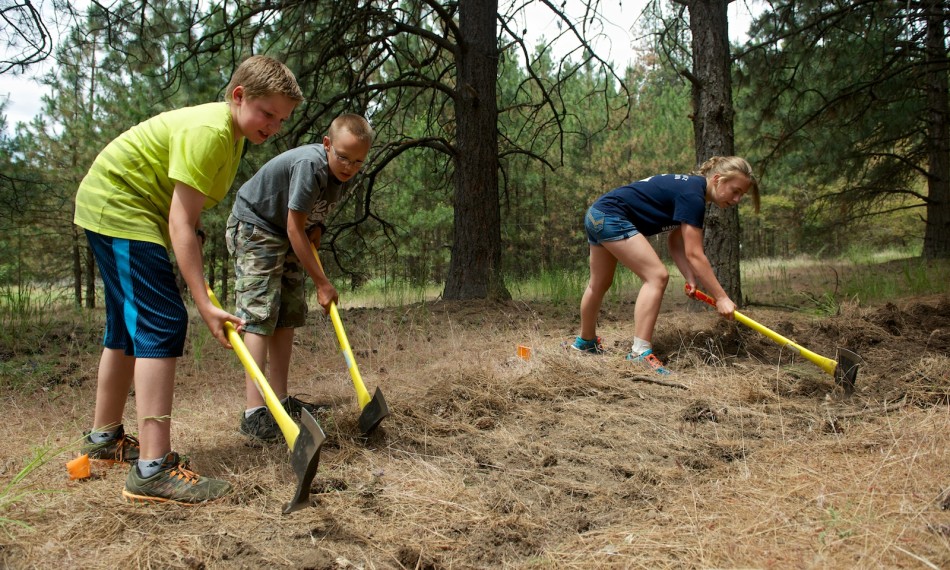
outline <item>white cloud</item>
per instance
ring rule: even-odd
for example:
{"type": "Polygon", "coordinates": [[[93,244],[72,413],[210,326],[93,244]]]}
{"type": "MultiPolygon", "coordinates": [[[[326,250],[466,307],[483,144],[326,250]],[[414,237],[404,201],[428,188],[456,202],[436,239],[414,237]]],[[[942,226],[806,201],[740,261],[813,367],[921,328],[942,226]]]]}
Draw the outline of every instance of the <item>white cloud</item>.
{"type": "Polygon", "coordinates": [[[19,122],[27,123],[40,113],[42,106],[42,96],[49,93],[49,88],[35,80],[32,75],[25,75],[13,76],[9,74],[0,75],[0,100],[9,100],[4,112],[7,118],[7,123],[10,130],[19,122]]]}

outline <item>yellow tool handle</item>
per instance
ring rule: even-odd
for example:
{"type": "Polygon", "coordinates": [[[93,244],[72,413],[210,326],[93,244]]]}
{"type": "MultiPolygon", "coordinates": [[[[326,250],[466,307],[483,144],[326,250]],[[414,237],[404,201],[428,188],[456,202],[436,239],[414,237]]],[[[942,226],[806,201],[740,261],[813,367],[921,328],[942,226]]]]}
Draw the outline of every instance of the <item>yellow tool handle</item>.
{"type": "MultiPolygon", "coordinates": [[[[836,361],[825,357],[811,351],[759,323],[735,310],[734,315],[735,319],[746,326],[768,337],[777,343],[784,346],[788,346],[794,349],[803,357],[809,360],[818,366],[827,373],[833,376],[837,365],[836,361]]],[[[691,291],[687,288],[687,295],[707,303],[708,304],[715,307],[716,303],[714,299],[698,289],[691,291]]]]}
{"type": "MultiPolygon", "coordinates": [[[[332,323],[346,362],[349,373],[350,373],[357,396],[360,409],[362,410],[372,399],[363,382],[349,343],[335,302],[331,302],[329,311],[332,323]]],[[[314,243],[310,242],[311,249],[318,264],[322,270],[324,270],[314,243]]]]}
{"type": "Polygon", "coordinates": [[[793,341],[767,328],[742,314],[738,311],[734,311],[734,317],[741,323],[772,339],[776,342],[782,345],[788,346],[796,350],[800,355],[814,363],[827,373],[834,376],[835,370],[837,366],[837,362],[813,352],[799,345],[793,341]]]}
{"type": "MultiPolygon", "coordinates": [[[[254,382],[264,400],[266,405],[276,420],[289,448],[293,450],[297,438],[300,432],[299,428],[284,408],[276,394],[272,389],[232,323],[226,321],[225,328],[229,340],[236,354],[254,382]]],[[[217,308],[222,308],[214,293],[206,283],[206,290],[211,301],[217,308]]]]}

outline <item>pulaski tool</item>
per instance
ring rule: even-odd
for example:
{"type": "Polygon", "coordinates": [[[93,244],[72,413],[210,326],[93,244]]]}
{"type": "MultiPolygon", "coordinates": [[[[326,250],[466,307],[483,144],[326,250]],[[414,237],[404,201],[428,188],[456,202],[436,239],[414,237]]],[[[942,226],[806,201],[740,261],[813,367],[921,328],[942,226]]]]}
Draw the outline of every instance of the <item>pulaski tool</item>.
{"type": "MultiPolygon", "coordinates": [[[[285,409],[258,366],[232,323],[226,322],[225,326],[228,338],[234,350],[264,399],[266,406],[275,419],[291,452],[291,465],[297,477],[298,482],[296,491],[291,501],[284,506],[283,513],[287,514],[309,506],[310,487],[318,468],[320,452],[326,437],[316,420],[308,410],[301,409],[301,425],[297,425],[285,409]]],[[[214,293],[206,283],[206,290],[213,304],[219,308],[221,307],[214,293]]]]}
{"type": "MultiPolygon", "coordinates": [[[[738,311],[734,311],[734,318],[744,325],[764,335],[780,345],[790,347],[803,357],[810,361],[834,378],[836,384],[842,386],[846,396],[851,396],[854,390],[859,367],[864,361],[860,356],[849,350],[842,348],[838,348],[836,361],[813,352],[742,314],[738,311]]],[[[715,307],[717,302],[708,295],[697,289],[691,292],[687,285],[686,294],[692,298],[697,299],[715,307]]]]}
{"type": "MultiPolygon", "coordinates": [[[[361,413],[358,419],[359,426],[364,436],[370,435],[384,418],[390,415],[389,408],[378,385],[373,396],[370,396],[363,382],[349,343],[335,302],[330,305],[329,313],[355,389],[361,413]]],[[[323,268],[315,246],[311,242],[311,249],[318,264],[323,268]]]]}

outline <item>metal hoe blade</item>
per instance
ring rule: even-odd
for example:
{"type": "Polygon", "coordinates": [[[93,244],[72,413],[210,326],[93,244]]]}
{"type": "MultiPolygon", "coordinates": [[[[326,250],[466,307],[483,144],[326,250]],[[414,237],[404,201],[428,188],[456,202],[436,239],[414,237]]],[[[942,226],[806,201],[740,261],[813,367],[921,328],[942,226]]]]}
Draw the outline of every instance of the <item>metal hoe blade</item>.
{"type": "Polygon", "coordinates": [[[371,434],[382,420],[391,414],[381,390],[377,387],[371,401],[364,406],[358,419],[359,426],[363,434],[367,436],[371,434]]]}
{"type": "Polygon", "coordinates": [[[311,485],[318,468],[321,448],[326,438],[315,418],[304,408],[301,412],[301,429],[291,453],[291,464],[297,477],[298,483],[296,491],[292,500],[284,506],[283,513],[288,514],[297,510],[308,507],[310,503],[309,498],[311,485]]]}
{"type": "Polygon", "coordinates": [[[851,396],[854,391],[857,376],[860,364],[864,362],[862,358],[852,351],[839,347],[837,357],[837,365],[834,371],[834,377],[836,384],[842,386],[846,396],[851,396]]]}

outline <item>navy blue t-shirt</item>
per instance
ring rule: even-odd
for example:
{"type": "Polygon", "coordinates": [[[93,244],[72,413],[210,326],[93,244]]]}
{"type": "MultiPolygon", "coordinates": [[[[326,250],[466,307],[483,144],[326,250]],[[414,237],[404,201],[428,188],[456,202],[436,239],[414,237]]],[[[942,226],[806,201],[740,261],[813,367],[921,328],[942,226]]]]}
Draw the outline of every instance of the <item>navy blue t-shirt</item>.
{"type": "Polygon", "coordinates": [[[698,228],[703,228],[705,209],[706,178],[697,175],[666,174],[654,176],[614,189],[598,198],[592,206],[607,215],[620,217],[630,220],[641,234],[649,236],[673,229],[685,223],[698,228]]]}

